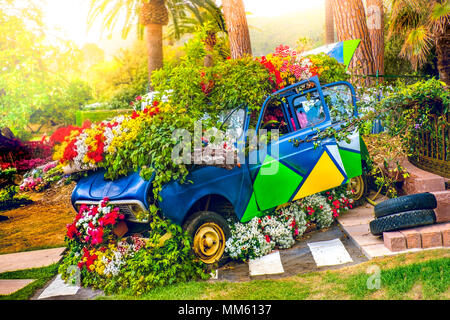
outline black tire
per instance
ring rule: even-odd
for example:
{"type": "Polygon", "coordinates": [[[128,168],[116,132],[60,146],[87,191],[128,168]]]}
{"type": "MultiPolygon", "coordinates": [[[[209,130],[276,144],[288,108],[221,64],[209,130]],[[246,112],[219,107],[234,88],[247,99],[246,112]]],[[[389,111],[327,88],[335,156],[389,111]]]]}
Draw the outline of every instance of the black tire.
{"type": "Polygon", "coordinates": [[[373,235],[380,235],[384,232],[393,231],[416,227],[416,226],[429,225],[436,223],[436,218],[434,210],[417,210],[398,213],[382,217],[374,220],[370,222],[370,230],[373,235]]]}
{"type": "MultiPolygon", "coordinates": [[[[190,235],[194,238],[199,228],[208,223],[213,223],[221,228],[225,236],[225,242],[230,236],[231,238],[231,233],[230,228],[227,222],[220,214],[210,211],[203,211],[192,214],[183,225],[183,229],[190,235]]],[[[216,262],[223,264],[228,259],[224,253],[216,262]]],[[[199,256],[196,252],[194,247],[194,253],[199,256]]]]}
{"type": "Polygon", "coordinates": [[[434,195],[430,193],[419,193],[421,194],[416,194],[390,199],[380,203],[374,207],[374,213],[377,218],[397,213],[416,210],[434,209],[437,207],[437,203],[436,199],[434,195]]]}

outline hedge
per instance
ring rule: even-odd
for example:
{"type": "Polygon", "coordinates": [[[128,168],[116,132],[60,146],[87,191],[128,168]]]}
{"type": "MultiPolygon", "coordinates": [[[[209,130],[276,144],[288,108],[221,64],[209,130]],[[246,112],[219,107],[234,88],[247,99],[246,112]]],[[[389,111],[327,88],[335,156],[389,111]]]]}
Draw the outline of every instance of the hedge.
{"type": "Polygon", "coordinates": [[[85,120],[89,120],[93,123],[96,123],[107,119],[112,118],[118,115],[132,113],[134,109],[120,109],[116,110],[104,110],[82,111],[77,111],[76,116],[76,125],[78,126],[82,126],[82,125],[85,120]]]}

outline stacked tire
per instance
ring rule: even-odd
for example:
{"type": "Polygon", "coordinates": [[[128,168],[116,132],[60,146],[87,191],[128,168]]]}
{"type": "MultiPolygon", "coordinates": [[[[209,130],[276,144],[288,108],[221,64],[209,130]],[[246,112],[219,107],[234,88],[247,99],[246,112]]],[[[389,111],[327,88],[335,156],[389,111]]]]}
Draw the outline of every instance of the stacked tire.
{"type": "Polygon", "coordinates": [[[380,235],[386,232],[399,230],[434,224],[436,221],[436,216],[434,210],[437,206],[437,202],[435,196],[430,193],[423,193],[419,194],[410,195],[387,200],[375,206],[374,210],[376,219],[370,222],[370,230],[373,235],[380,235]]]}

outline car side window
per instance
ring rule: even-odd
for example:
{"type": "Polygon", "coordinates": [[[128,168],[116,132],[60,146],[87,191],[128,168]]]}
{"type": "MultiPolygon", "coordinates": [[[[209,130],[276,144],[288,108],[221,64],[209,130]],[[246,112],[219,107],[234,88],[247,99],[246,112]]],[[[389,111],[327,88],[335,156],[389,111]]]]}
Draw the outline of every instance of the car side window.
{"type": "Polygon", "coordinates": [[[353,116],[354,112],[353,97],[352,92],[349,86],[344,84],[339,84],[328,87],[322,87],[325,101],[329,108],[332,122],[335,123],[348,119],[353,116]]]}
{"type": "Polygon", "coordinates": [[[317,92],[311,92],[301,96],[297,97],[293,100],[293,108],[299,124],[301,128],[294,128],[295,130],[302,129],[315,126],[325,120],[326,116],[324,111],[324,107],[320,98],[317,92]]]}

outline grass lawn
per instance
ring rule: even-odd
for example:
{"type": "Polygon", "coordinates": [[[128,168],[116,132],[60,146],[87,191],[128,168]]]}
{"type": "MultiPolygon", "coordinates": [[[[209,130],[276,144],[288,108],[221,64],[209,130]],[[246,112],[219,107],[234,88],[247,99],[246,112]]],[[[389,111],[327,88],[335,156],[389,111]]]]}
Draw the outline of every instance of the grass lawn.
{"type": "Polygon", "coordinates": [[[35,281],[18,291],[10,295],[0,295],[0,300],[27,300],[32,297],[37,290],[41,288],[57,274],[58,270],[58,264],[54,264],[47,267],[30,269],[10,272],[2,273],[0,275],[0,279],[35,279],[35,281]]]}
{"type": "MultiPolygon", "coordinates": [[[[208,281],[184,283],[155,289],[138,299],[150,300],[281,300],[325,299],[330,300],[357,299],[433,299],[450,299],[450,249],[439,249],[375,259],[361,264],[331,271],[309,273],[277,280],[256,280],[248,282],[237,283],[208,281]],[[372,290],[367,287],[367,279],[374,275],[367,273],[369,268],[375,266],[380,267],[381,287],[377,290],[372,290]]],[[[136,297],[124,294],[99,298],[121,300],[136,299],[136,297]]]]}

